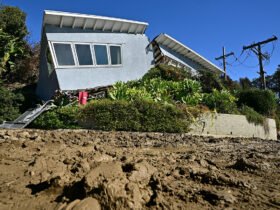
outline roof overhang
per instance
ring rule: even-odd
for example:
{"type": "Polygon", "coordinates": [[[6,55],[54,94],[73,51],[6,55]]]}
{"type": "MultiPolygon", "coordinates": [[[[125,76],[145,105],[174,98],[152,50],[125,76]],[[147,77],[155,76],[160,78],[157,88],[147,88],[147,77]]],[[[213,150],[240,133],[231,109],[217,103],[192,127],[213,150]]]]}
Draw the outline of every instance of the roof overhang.
{"type": "Polygon", "coordinates": [[[148,23],[117,18],[115,18],[102,16],[90,15],[74,13],[55,11],[45,10],[44,13],[43,26],[48,25],[53,25],[61,28],[63,27],[80,28],[86,30],[96,30],[101,31],[108,32],[139,34],[144,34],[147,27],[148,23]]]}
{"type": "Polygon", "coordinates": [[[155,38],[154,41],[155,41],[159,44],[165,46],[175,52],[192,60],[205,68],[210,70],[214,72],[224,72],[224,71],[211,62],[188,47],[178,41],[170,36],[166,34],[161,34],[155,38]]]}

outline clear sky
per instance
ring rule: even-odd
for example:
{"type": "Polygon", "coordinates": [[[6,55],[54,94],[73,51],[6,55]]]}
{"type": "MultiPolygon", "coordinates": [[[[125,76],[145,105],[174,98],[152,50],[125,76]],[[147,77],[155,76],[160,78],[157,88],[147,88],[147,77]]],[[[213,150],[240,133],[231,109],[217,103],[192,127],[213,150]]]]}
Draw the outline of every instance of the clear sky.
{"type": "MultiPolygon", "coordinates": [[[[157,35],[161,33],[167,33],[219,66],[221,64],[214,59],[222,54],[222,46],[225,46],[228,52],[234,51],[238,58],[243,46],[269,38],[275,35],[280,39],[280,0],[137,0],[49,0],[0,0],[5,5],[10,5],[17,6],[27,13],[27,23],[30,34],[30,41],[35,42],[40,41],[43,10],[55,10],[100,15],[123,18],[148,22],[149,26],[146,32],[147,36],[152,39],[157,35]]],[[[246,62],[242,65],[235,61],[234,57],[228,58],[228,62],[234,66],[228,66],[229,75],[234,79],[246,76],[250,78],[258,77],[257,71],[259,70],[257,57],[252,53],[249,57],[245,51],[238,60],[242,61],[247,58],[246,62]]],[[[272,44],[267,44],[263,50],[273,54],[269,63],[266,62],[265,69],[268,74],[272,74],[280,63],[280,40],[272,44]]]]}

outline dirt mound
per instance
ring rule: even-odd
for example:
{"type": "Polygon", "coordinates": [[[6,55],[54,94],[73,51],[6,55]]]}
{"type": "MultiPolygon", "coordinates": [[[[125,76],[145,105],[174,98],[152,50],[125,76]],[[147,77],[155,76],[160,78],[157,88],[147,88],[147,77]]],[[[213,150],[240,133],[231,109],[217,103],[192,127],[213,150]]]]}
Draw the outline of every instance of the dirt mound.
{"type": "Polygon", "coordinates": [[[54,209],[58,210],[125,209],[280,209],[280,143],[275,141],[265,141],[258,139],[226,138],[220,138],[193,136],[182,134],[143,133],[115,132],[98,132],[82,130],[41,131],[37,130],[0,130],[0,165],[1,169],[0,178],[0,209],[54,209]]]}

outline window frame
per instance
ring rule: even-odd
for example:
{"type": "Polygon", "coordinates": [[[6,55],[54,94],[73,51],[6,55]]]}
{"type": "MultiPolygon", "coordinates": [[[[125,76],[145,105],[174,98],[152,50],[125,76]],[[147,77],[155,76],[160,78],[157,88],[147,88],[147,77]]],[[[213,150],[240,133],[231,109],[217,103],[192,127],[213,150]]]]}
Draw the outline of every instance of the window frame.
{"type": "Polygon", "coordinates": [[[55,71],[55,70],[58,66],[57,65],[55,54],[52,43],[49,41],[48,40],[47,49],[48,47],[52,58],[52,59],[54,67],[54,70],[52,70],[52,72],[48,74],[50,75],[53,71],[55,71]]]}
{"type": "Polygon", "coordinates": [[[108,43],[87,42],[83,42],[59,41],[48,41],[48,42],[53,60],[55,69],[59,68],[62,69],[81,68],[94,68],[98,67],[107,68],[122,67],[123,65],[123,43],[118,44],[108,43]],[[58,62],[54,46],[54,44],[69,44],[71,47],[71,49],[74,61],[75,64],[70,66],[71,65],[59,65],[58,62]],[[78,55],[77,54],[75,44],[80,45],[89,45],[90,47],[93,64],[94,65],[79,65],[78,55]],[[106,46],[107,57],[108,59],[108,64],[102,65],[97,65],[94,46],[96,45],[102,45],[106,46]],[[121,53],[121,64],[113,65],[111,63],[111,57],[110,46],[116,46],[120,47],[121,53]]]}
{"type": "Polygon", "coordinates": [[[51,42],[52,46],[53,53],[55,60],[55,64],[56,68],[70,68],[77,67],[77,63],[76,56],[75,52],[73,48],[73,43],[69,42],[65,42],[55,41],[56,42],[51,42]],[[74,65],[59,65],[56,54],[54,46],[54,44],[68,44],[71,46],[72,56],[73,54],[74,65]]]}
{"type": "Polygon", "coordinates": [[[109,52],[110,62],[111,66],[118,67],[124,66],[123,65],[123,58],[122,45],[118,44],[108,44],[109,52]],[[111,46],[116,47],[120,47],[121,59],[121,64],[111,64],[112,60],[111,59],[111,49],[110,48],[111,46]]]}
{"type": "Polygon", "coordinates": [[[94,52],[95,64],[96,67],[111,67],[111,62],[109,53],[110,53],[108,48],[108,44],[98,43],[92,43],[92,47],[94,52]],[[97,64],[96,55],[96,53],[94,47],[96,45],[106,46],[106,50],[107,54],[108,64],[104,64],[100,65],[97,64]]]}
{"type": "Polygon", "coordinates": [[[92,44],[93,43],[79,42],[74,42],[72,43],[73,45],[74,50],[75,54],[74,52],[76,59],[77,63],[75,63],[76,67],[81,68],[88,68],[96,66],[95,53],[94,51],[93,53],[92,44]],[[76,49],[76,45],[89,45],[91,54],[92,62],[94,63],[91,65],[80,65],[79,62],[78,55],[76,49]]]}

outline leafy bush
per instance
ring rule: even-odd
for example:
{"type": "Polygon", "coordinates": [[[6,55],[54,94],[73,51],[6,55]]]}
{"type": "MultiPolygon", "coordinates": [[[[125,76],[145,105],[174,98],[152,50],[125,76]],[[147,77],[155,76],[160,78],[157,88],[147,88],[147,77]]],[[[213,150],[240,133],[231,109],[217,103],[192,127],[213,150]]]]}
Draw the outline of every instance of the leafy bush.
{"type": "Polygon", "coordinates": [[[70,129],[81,128],[78,126],[78,122],[77,120],[79,112],[79,107],[66,106],[65,107],[57,108],[48,111],[39,116],[29,127],[41,129],[70,129]]]}
{"type": "Polygon", "coordinates": [[[133,87],[128,87],[133,85],[129,85],[125,83],[121,82],[117,82],[109,92],[108,94],[111,99],[116,100],[128,100],[128,101],[140,99],[152,100],[152,97],[150,93],[148,93],[144,87],[137,87],[139,88],[133,87]]]}
{"type": "Polygon", "coordinates": [[[219,91],[215,89],[214,89],[212,93],[206,94],[205,95],[203,99],[203,103],[211,109],[215,109],[217,112],[222,113],[234,114],[238,112],[237,109],[236,102],[237,100],[229,91],[225,90],[219,91]]]}
{"type": "Polygon", "coordinates": [[[142,79],[143,80],[150,80],[156,78],[161,78],[162,80],[173,81],[181,81],[187,78],[189,78],[191,77],[191,73],[188,71],[184,69],[166,65],[160,65],[156,67],[149,70],[149,72],[144,75],[142,79]]]}
{"type": "Polygon", "coordinates": [[[174,100],[191,106],[195,106],[202,102],[203,96],[203,95],[201,92],[202,88],[200,83],[199,82],[194,80],[187,79],[178,83],[173,83],[174,96],[174,100]],[[174,87],[175,85],[175,89],[174,87]]]}
{"type": "Polygon", "coordinates": [[[109,92],[109,97],[114,100],[124,100],[131,101],[140,99],[145,100],[153,100],[156,102],[166,102],[168,103],[179,102],[194,106],[198,104],[202,101],[201,86],[199,82],[193,80],[187,79],[177,82],[173,81],[169,81],[163,80],[159,78],[154,78],[154,79],[143,81],[140,86],[138,82],[132,83],[124,83],[120,82],[116,83],[113,87],[109,92]],[[137,85],[134,88],[133,84],[137,85]]]}
{"type": "Polygon", "coordinates": [[[120,100],[114,101],[106,99],[104,100],[94,101],[82,108],[81,112],[80,119],[83,125],[89,128],[104,130],[130,131],[157,132],[187,132],[190,123],[182,111],[171,105],[163,105],[152,101],[142,100],[128,101],[120,100]]]}
{"type": "Polygon", "coordinates": [[[214,90],[220,90],[220,91],[224,88],[221,78],[220,80],[220,75],[216,73],[211,72],[211,71],[200,70],[199,69],[198,74],[195,79],[196,79],[201,82],[202,87],[202,91],[205,93],[210,93],[214,90]]]}
{"type": "Polygon", "coordinates": [[[264,117],[260,114],[250,107],[246,106],[242,106],[242,108],[240,110],[241,114],[245,115],[248,121],[249,122],[253,123],[257,125],[260,124],[258,125],[263,125],[265,120],[265,117],[264,117]]]}
{"type": "Polygon", "coordinates": [[[16,119],[20,114],[20,109],[21,104],[24,99],[22,94],[16,94],[9,90],[5,88],[0,86],[0,123],[2,123],[4,121],[11,121],[16,119]]]}
{"type": "Polygon", "coordinates": [[[274,114],[273,113],[275,112],[277,104],[275,95],[272,91],[268,90],[252,89],[248,89],[250,90],[244,90],[239,93],[239,98],[238,103],[240,106],[244,105],[248,106],[252,108],[259,113],[262,114],[269,116],[274,114]]]}
{"type": "Polygon", "coordinates": [[[22,95],[24,100],[21,101],[20,108],[20,112],[24,112],[28,109],[35,106],[40,103],[40,99],[37,97],[36,92],[36,84],[30,84],[32,85],[27,85],[21,86],[15,89],[14,92],[14,93],[22,95]]]}

